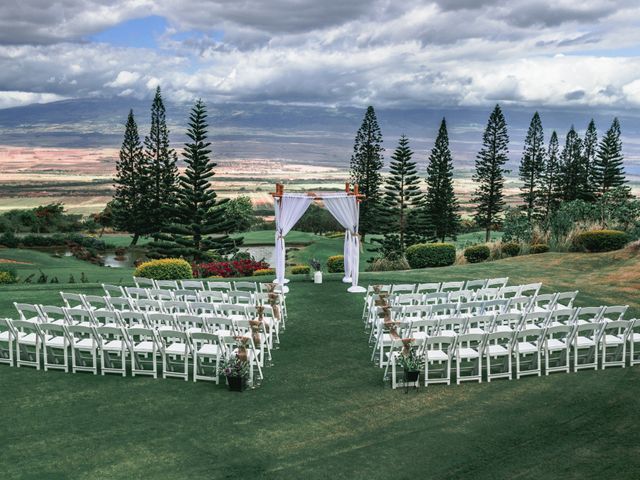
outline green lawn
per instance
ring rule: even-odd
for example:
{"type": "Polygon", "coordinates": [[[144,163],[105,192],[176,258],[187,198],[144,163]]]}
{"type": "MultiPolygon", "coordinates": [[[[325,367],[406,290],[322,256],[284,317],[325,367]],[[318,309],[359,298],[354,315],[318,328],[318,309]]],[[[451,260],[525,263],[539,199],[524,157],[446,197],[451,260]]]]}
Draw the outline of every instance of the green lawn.
{"type": "MultiPolygon", "coordinates": [[[[0,416],[2,423],[0,466],[1,478],[89,479],[120,478],[222,478],[345,479],[502,478],[640,478],[640,430],[635,422],[640,405],[640,367],[552,375],[547,377],[457,386],[433,386],[407,395],[382,384],[382,372],[368,361],[370,353],[360,319],[363,297],[346,293],[338,275],[330,275],[322,286],[294,278],[288,298],[289,323],[262,387],[239,394],[202,382],[46,372],[0,365],[0,416]]],[[[362,273],[362,283],[425,281],[510,276],[512,283],[542,281],[546,291],[580,289],[578,305],[631,304],[631,315],[639,316],[640,257],[623,252],[608,254],[549,254],[519,257],[496,262],[408,272],[362,273]]],[[[13,315],[12,301],[58,303],[59,289],[95,292],[97,284],[81,285],[22,285],[0,288],[0,315],[13,315]]],[[[0,258],[28,259],[60,274],[85,270],[92,280],[114,282],[126,272],[88,266],[73,259],[51,259],[27,252],[3,250],[0,258]]]]}

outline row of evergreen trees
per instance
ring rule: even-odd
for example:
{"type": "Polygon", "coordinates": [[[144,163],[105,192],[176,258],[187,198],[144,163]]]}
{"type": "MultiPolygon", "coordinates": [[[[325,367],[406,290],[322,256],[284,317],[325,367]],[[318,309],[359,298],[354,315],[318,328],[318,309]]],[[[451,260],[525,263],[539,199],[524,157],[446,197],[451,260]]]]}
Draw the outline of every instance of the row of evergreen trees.
{"type": "MultiPolygon", "coordinates": [[[[426,192],[423,191],[421,178],[406,136],[402,136],[391,158],[388,177],[384,182],[381,173],[383,158],[382,135],[373,107],[368,107],[361,126],[356,135],[350,168],[351,181],[360,185],[360,190],[366,197],[361,206],[360,230],[363,237],[368,233],[384,233],[387,238],[398,235],[400,249],[423,240],[444,240],[448,237],[455,238],[460,228],[459,203],[454,192],[453,181],[453,164],[445,118],[441,124],[434,145],[430,153],[426,170],[426,192]]],[[[594,120],[590,121],[583,140],[572,126],[567,134],[564,148],[560,151],[557,132],[553,131],[547,148],[540,115],[535,111],[528,130],[519,169],[522,206],[530,223],[538,222],[544,226],[562,202],[579,199],[592,202],[602,199],[611,189],[624,186],[626,182],[623,161],[619,120],[615,118],[610,128],[599,143],[594,120]]],[[[499,105],[496,105],[489,118],[483,136],[482,146],[476,157],[475,170],[473,177],[476,186],[472,199],[475,223],[486,231],[486,241],[490,241],[490,234],[499,224],[505,205],[504,187],[509,150],[509,139],[506,120],[499,105]]]]}
{"type": "Polygon", "coordinates": [[[216,164],[211,159],[210,143],[207,139],[207,116],[205,104],[198,99],[190,114],[187,134],[188,140],[182,153],[186,166],[183,174],[178,175],[176,151],[170,147],[165,108],[159,86],[152,103],[150,132],[141,143],[133,111],[129,113],[123,142],[116,168],[116,190],[112,205],[115,227],[133,234],[132,244],[135,245],[141,236],[151,236],[154,240],[151,244],[151,256],[180,256],[197,261],[209,258],[211,250],[220,254],[232,252],[236,245],[228,236],[219,234],[226,229],[223,211],[217,207],[225,202],[218,199],[211,183],[216,164]]]}

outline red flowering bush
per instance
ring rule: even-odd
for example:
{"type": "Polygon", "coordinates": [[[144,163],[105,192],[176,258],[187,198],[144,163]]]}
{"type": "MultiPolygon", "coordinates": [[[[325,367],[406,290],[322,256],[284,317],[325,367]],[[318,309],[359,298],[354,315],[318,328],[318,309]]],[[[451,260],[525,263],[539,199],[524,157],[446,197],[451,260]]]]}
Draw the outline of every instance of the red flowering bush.
{"type": "Polygon", "coordinates": [[[262,269],[269,268],[269,265],[265,262],[248,259],[242,259],[240,260],[225,261],[196,264],[192,265],[194,277],[204,278],[214,276],[226,278],[231,277],[239,277],[252,276],[254,271],[262,269]]]}

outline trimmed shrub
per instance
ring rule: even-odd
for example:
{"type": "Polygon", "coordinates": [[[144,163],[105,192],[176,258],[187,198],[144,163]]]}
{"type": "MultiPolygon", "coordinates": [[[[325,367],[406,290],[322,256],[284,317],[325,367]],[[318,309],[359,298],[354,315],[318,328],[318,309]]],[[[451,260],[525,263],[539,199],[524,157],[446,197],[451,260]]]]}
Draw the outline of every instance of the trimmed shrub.
{"type": "Polygon", "coordinates": [[[329,273],[340,273],[344,272],[344,255],[335,255],[337,256],[332,256],[328,258],[327,263],[327,268],[329,273]]]}
{"type": "Polygon", "coordinates": [[[456,257],[456,250],[454,244],[442,243],[430,243],[426,244],[418,244],[408,247],[406,251],[406,258],[411,268],[440,267],[454,264],[456,257]]]}
{"type": "Polygon", "coordinates": [[[501,248],[502,253],[505,255],[512,257],[519,255],[521,248],[520,244],[516,242],[505,242],[507,243],[502,243],[501,248]]]}
{"type": "Polygon", "coordinates": [[[17,248],[19,244],[19,239],[11,232],[6,232],[0,236],[0,245],[10,248],[17,248]]]}
{"type": "Polygon", "coordinates": [[[539,244],[532,244],[530,247],[530,254],[538,254],[545,253],[549,251],[549,247],[547,244],[541,243],[537,243],[539,244]]]}
{"type": "Polygon", "coordinates": [[[251,260],[231,260],[233,261],[211,262],[193,265],[193,272],[195,277],[206,277],[217,276],[225,278],[232,277],[239,277],[252,276],[256,270],[266,269],[270,267],[266,262],[251,260]]]}
{"type": "Polygon", "coordinates": [[[253,276],[275,276],[275,269],[271,268],[262,268],[264,269],[259,269],[253,272],[253,276]]]}
{"type": "Polygon", "coordinates": [[[188,279],[193,278],[191,265],[186,261],[182,259],[170,258],[162,259],[147,261],[138,266],[134,272],[134,276],[154,279],[159,280],[169,280],[188,279]]]}
{"type": "Polygon", "coordinates": [[[479,263],[485,261],[490,258],[491,252],[490,248],[486,245],[476,245],[468,247],[464,251],[464,256],[469,263],[479,263]]]}
{"type": "Polygon", "coordinates": [[[603,252],[617,250],[623,248],[628,241],[628,237],[626,233],[618,230],[595,230],[593,231],[583,232],[575,236],[573,242],[574,247],[578,250],[584,250],[590,252],[603,252]]]}
{"type": "Polygon", "coordinates": [[[310,266],[306,265],[296,265],[292,267],[291,272],[294,275],[310,274],[310,266]]]}
{"type": "Polygon", "coordinates": [[[13,284],[17,283],[18,279],[17,275],[15,270],[8,268],[4,267],[0,267],[0,285],[13,284]]]}
{"type": "Polygon", "coordinates": [[[367,270],[373,272],[386,271],[407,270],[411,268],[405,257],[395,259],[379,258],[373,260],[372,263],[368,266],[367,270]]]}

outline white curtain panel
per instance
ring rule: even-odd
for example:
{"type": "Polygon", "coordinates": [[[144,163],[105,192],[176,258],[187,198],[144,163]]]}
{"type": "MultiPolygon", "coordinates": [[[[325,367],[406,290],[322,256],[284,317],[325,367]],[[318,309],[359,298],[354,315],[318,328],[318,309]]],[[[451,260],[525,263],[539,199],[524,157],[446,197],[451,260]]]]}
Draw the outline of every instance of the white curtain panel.
{"type": "Polygon", "coordinates": [[[275,242],[276,280],[279,285],[284,285],[285,281],[285,258],[286,254],[284,238],[302,216],[312,202],[313,198],[309,196],[284,196],[274,201],[275,207],[276,227],[275,242]]]}
{"type": "Polygon", "coordinates": [[[359,210],[357,199],[354,195],[342,195],[344,196],[327,197],[323,198],[325,207],[338,221],[345,229],[344,257],[345,271],[345,280],[350,279],[353,287],[358,286],[359,262],[359,251],[360,245],[358,232],[359,210]]]}

